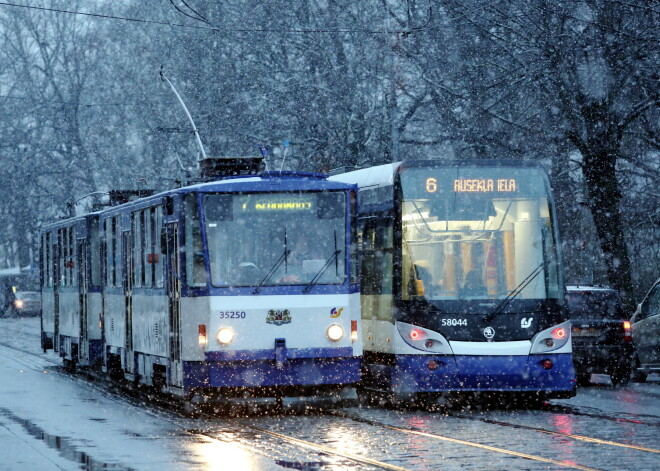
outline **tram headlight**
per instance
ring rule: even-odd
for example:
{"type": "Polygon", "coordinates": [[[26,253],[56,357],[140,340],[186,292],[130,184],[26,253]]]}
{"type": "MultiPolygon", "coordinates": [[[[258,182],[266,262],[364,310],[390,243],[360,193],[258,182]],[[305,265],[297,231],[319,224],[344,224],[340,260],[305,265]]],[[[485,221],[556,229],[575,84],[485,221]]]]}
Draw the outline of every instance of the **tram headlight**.
{"type": "Polygon", "coordinates": [[[344,334],[344,330],[342,326],[338,324],[331,324],[327,329],[326,333],[328,338],[332,341],[338,341],[343,338],[344,334]]]}
{"type": "Polygon", "coordinates": [[[570,340],[570,330],[571,332],[570,320],[561,324],[553,326],[537,333],[532,339],[532,344],[530,353],[535,354],[545,353],[558,350],[566,345],[570,340]]]}
{"type": "Polygon", "coordinates": [[[429,353],[444,354],[453,354],[448,341],[438,332],[400,321],[396,321],[396,326],[401,338],[408,345],[420,351],[429,353]]]}
{"type": "Polygon", "coordinates": [[[227,345],[233,341],[235,334],[232,329],[227,327],[222,327],[224,328],[219,329],[216,335],[218,342],[222,345],[227,345]]]}

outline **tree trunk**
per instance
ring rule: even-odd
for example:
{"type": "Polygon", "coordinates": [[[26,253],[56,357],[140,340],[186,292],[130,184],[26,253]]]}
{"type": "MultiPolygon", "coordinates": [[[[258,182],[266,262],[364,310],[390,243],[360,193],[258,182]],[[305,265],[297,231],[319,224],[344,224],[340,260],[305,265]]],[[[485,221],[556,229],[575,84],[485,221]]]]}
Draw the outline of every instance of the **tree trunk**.
{"type": "Polygon", "coordinates": [[[616,176],[616,170],[617,152],[598,146],[597,150],[591,147],[584,157],[583,173],[587,184],[587,190],[590,206],[605,262],[609,284],[621,294],[627,312],[631,314],[634,304],[630,262],[624,237],[622,221],[619,207],[621,196],[616,176]]]}

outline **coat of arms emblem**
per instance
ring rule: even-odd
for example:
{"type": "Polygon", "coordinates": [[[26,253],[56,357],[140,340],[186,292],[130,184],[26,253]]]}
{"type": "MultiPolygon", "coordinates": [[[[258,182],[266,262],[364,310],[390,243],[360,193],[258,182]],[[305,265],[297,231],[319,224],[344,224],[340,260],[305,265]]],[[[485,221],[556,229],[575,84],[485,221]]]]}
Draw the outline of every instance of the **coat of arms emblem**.
{"type": "Polygon", "coordinates": [[[272,324],[279,326],[279,325],[291,323],[292,319],[290,313],[288,309],[280,310],[274,310],[270,309],[268,313],[266,320],[267,323],[272,324]]]}

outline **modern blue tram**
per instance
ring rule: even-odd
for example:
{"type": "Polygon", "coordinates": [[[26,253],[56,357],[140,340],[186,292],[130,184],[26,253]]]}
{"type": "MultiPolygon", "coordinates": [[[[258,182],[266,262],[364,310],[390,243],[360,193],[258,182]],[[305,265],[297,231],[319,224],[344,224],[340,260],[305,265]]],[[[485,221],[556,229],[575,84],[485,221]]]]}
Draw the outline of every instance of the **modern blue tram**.
{"type": "Polygon", "coordinates": [[[46,226],[42,231],[43,348],[55,348],[69,365],[101,365],[107,375],[178,395],[192,401],[230,398],[335,395],[359,381],[362,350],[357,253],[355,241],[356,186],[327,180],[327,176],[307,173],[263,172],[256,175],[236,175],[168,191],[46,226]]]}
{"type": "Polygon", "coordinates": [[[434,399],[449,392],[506,392],[541,398],[572,397],[575,393],[575,379],[572,358],[571,331],[564,305],[564,288],[553,198],[548,179],[542,168],[532,163],[516,161],[407,161],[358,170],[333,176],[332,180],[359,184],[359,211],[358,234],[360,245],[363,330],[364,334],[363,383],[364,389],[385,392],[406,398],[434,399]]]}

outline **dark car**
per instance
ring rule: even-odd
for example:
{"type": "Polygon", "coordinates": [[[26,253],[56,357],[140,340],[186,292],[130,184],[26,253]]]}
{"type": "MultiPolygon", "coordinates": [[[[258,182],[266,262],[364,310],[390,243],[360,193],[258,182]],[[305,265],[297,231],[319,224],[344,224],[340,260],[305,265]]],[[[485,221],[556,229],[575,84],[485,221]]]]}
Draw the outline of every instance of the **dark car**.
{"type": "Polygon", "coordinates": [[[625,384],[630,380],[632,369],[632,361],[634,353],[634,345],[632,341],[631,324],[624,311],[618,293],[612,289],[593,286],[575,285],[567,287],[567,300],[572,326],[573,355],[577,381],[581,385],[589,385],[591,373],[600,373],[609,374],[613,384],[625,384]]]}
{"type": "Polygon", "coordinates": [[[13,302],[13,315],[21,317],[26,316],[38,316],[41,312],[41,300],[40,293],[31,291],[17,291],[15,294],[15,298],[13,302]]]}
{"type": "Polygon", "coordinates": [[[658,279],[651,288],[643,300],[638,306],[636,311],[631,320],[632,324],[632,334],[636,350],[633,366],[634,370],[633,380],[644,382],[648,374],[660,372],[660,279],[658,279]]]}

